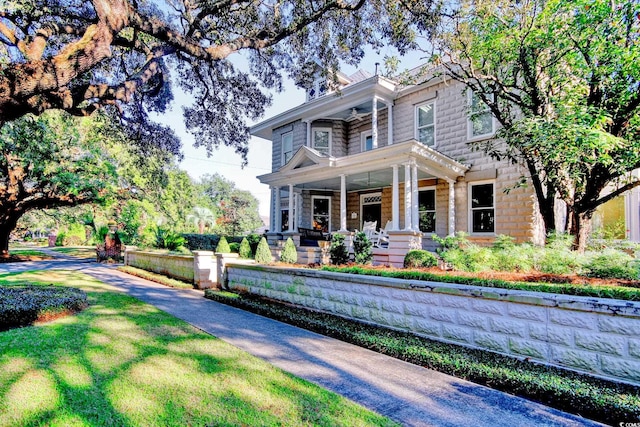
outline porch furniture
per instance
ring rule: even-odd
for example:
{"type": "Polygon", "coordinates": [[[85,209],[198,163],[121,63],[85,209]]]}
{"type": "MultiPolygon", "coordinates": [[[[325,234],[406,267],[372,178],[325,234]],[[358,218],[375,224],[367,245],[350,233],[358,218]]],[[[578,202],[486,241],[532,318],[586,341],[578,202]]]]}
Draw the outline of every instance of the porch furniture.
{"type": "Polygon", "coordinates": [[[376,231],[377,221],[366,221],[363,223],[363,227],[362,231],[371,242],[374,243],[377,238],[375,235],[376,231]]]}
{"type": "Polygon", "coordinates": [[[392,226],[392,221],[389,220],[385,225],[385,227],[378,230],[375,234],[375,239],[373,243],[375,247],[388,247],[389,241],[389,236],[388,232],[392,226]]]}
{"type": "Polygon", "coordinates": [[[306,228],[298,227],[298,231],[300,234],[300,246],[308,246],[317,247],[319,246],[318,242],[321,241],[327,240],[327,238],[322,231],[310,228],[306,228]]]}

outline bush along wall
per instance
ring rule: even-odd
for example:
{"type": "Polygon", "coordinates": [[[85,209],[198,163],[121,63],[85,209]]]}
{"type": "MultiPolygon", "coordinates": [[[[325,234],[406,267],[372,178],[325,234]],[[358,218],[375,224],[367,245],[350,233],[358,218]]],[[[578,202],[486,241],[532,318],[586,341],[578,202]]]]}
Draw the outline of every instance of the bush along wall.
{"type": "MultiPolygon", "coordinates": [[[[185,246],[190,250],[202,250],[215,251],[216,248],[222,236],[211,234],[204,234],[186,233],[181,235],[186,239],[185,246]]],[[[262,236],[255,234],[251,234],[247,236],[224,236],[229,244],[234,243],[241,244],[243,239],[246,238],[249,242],[252,251],[254,254],[261,237],[262,236]]]]}

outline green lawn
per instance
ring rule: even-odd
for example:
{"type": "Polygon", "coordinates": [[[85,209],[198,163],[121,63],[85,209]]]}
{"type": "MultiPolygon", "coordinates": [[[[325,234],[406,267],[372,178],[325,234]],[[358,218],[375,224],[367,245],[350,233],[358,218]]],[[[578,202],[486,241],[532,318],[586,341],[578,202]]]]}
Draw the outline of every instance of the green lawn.
{"type": "Polygon", "coordinates": [[[96,248],[93,246],[89,247],[56,247],[51,249],[55,251],[64,254],[80,258],[96,258],[96,248]]]}
{"type": "Polygon", "coordinates": [[[49,271],[0,276],[0,286],[30,283],[52,283],[81,288],[88,293],[90,307],[79,314],[42,325],[0,332],[0,426],[48,425],[53,426],[123,425],[213,425],[217,426],[256,425],[318,425],[335,426],[394,425],[390,421],[334,394],[283,372],[149,305],[118,292],[113,288],[79,272],[49,271]]]}
{"type": "Polygon", "coordinates": [[[20,249],[16,250],[10,250],[10,255],[29,257],[31,257],[52,258],[52,257],[44,252],[32,249],[20,249]]]}

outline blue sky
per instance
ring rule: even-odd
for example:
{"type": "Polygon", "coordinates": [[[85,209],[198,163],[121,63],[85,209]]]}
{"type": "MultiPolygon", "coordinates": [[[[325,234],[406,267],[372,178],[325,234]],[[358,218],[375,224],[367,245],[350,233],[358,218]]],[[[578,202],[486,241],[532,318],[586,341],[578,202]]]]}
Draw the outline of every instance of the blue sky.
{"type": "MultiPolygon", "coordinates": [[[[207,157],[205,149],[201,148],[197,149],[193,147],[194,137],[186,131],[182,118],[182,103],[185,95],[176,94],[176,100],[172,108],[161,120],[170,123],[175,132],[182,138],[184,158],[180,167],[188,172],[192,178],[199,179],[202,175],[217,173],[234,182],[237,188],[249,191],[258,199],[260,216],[269,216],[269,205],[270,191],[269,187],[260,183],[256,176],[271,172],[271,142],[258,138],[252,138],[249,146],[248,165],[243,168],[240,167],[241,159],[230,147],[220,147],[211,157],[207,157]]],[[[263,120],[301,104],[305,101],[305,94],[303,90],[296,87],[291,80],[285,79],[283,93],[272,92],[273,100],[272,104],[266,111],[263,120]]],[[[376,62],[384,63],[384,55],[391,55],[395,53],[390,49],[379,54],[371,53],[367,55],[358,67],[345,67],[341,70],[349,75],[360,69],[374,73],[376,62]]],[[[402,65],[409,68],[417,65],[418,56],[414,54],[413,58],[405,59],[402,65]]],[[[243,57],[229,58],[242,68],[245,62],[243,57]]]]}

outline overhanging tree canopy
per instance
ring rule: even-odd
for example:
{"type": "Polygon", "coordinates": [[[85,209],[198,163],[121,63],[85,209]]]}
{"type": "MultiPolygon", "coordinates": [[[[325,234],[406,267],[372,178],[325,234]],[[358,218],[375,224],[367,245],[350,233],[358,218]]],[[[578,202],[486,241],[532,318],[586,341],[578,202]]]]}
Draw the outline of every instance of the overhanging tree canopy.
{"type": "MultiPolygon", "coordinates": [[[[187,126],[196,136],[196,144],[206,147],[209,152],[221,144],[229,145],[244,157],[247,149],[248,131],[245,120],[259,117],[270,100],[258,87],[280,88],[280,72],[286,72],[299,83],[311,80],[316,72],[337,69],[339,59],[352,63],[362,57],[364,44],[380,46],[381,37],[388,36],[402,49],[411,42],[412,32],[401,31],[406,12],[398,0],[248,1],[227,0],[211,1],[153,1],[133,2],[125,0],[18,0],[8,3],[0,14],[0,124],[21,117],[27,113],[39,114],[49,109],[60,109],[81,116],[104,106],[114,107],[129,124],[131,133],[146,144],[153,144],[178,152],[173,140],[164,140],[160,127],[149,120],[149,112],[163,112],[172,98],[172,81],[192,96],[193,104],[184,108],[187,126]],[[251,75],[238,70],[227,59],[232,53],[247,50],[251,75]]],[[[433,16],[437,15],[437,7],[428,2],[415,2],[417,7],[433,16]]]]}
{"type": "Polygon", "coordinates": [[[97,114],[81,119],[75,118],[59,111],[49,111],[38,117],[28,115],[6,124],[0,130],[0,256],[8,256],[8,245],[9,235],[23,215],[29,211],[102,202],[112,198],[128,197],[133,189],[154,181],[162,171],[160,160],[152,161],[148,155],[142,157],[136,146],[129,144],[117,125],[105,115],[97,114]],[[141,165],[142,158],[149,164],[141,165]]]}
{"type": "Polygon", "coordinates": [[[557,196],[565,201],[569,211],[569,229],[576,235],[575,247],[583,251],[590,228],[591,216],[598,206],[640,184],[629,172],[640,167],[640,6],[638,2],[619,3],[601,0],[565,1],[560,0],[486,1],[462,1],[459,8],[444,25],[435,45],[446,74],[463,83],[485,103],[502,126],[495,139],[482,142],[481,147],[495,157],[523,164],[528,171],[547,230],[554,231],[554,203],[557,196]]]}

